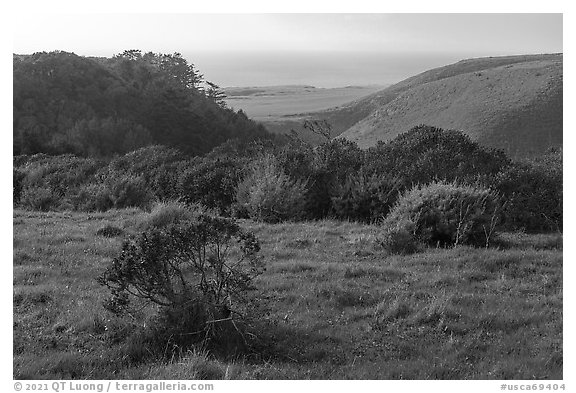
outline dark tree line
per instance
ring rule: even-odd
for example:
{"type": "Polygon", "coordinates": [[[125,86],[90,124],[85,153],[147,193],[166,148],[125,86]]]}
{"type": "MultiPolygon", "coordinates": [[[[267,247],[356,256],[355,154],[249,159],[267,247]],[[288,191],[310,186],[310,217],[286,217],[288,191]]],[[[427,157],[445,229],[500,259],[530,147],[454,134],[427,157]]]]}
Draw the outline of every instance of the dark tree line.
{"type": "Polygon", "coordinates": [[[200,73],[178,53],[170,54],[143,53],[138,50],[129,50],[110,58],[87,58],[64,52],[36,53],[32,55],[13,55],[13,113],[14,155],[44,153],[53,155],[70,153],[82,156],[108,157],[129,152],[145,146],[159,144],[176,147],[188,155],[203,155],[230,138],[250,140],[271,137],[263,127],[247,118],[243,112],[234,112],[225,105],[223,93],[216,84],[206,81],[200,73]]]}

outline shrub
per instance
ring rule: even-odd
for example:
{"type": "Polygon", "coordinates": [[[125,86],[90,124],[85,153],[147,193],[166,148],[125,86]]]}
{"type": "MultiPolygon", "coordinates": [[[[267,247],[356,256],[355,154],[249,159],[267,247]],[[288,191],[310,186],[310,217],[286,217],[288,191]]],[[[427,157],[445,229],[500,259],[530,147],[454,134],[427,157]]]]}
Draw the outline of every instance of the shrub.
{"type": "Polygon", "coordinates": [[[49,155],[42,153],[38,153],[40,154],[28,155],[25,154],[13,156],[13,167],[15,168],[19,167],[24,166],[29,163],[43,159],[50,156],[47,156],[49,155]]]}
{"type": "Polygon", "coordinates": [[[103,166],[102,162],[87,158],[76,157],[72,155],[51,156],[41,155],[37,155],[26,158],[20,157],[17,161],[23,164],[14,170],[14,198],[20,197],[20,202],[27,207],[40,210],[49,210],[59,208],[71,208],[74,206],[69,202],[76,199],[78,193],[87,184],[94,181],[96,172],[103,166]]]}
{"type": "Polygon", "coordinates": [[[109,169],[114,172],[135,175],[149,175],[157,168],[163,165],[174,163],[182,160],[186,157],[178,150],[159,145],[145,147],[131,152],[110,161],[109,169]]]}
{"type": "Polygon", "coordinates": [[[307,144],[295,141],[292,142],[281,147],[275,155],[279,165],[287,175],[293,178],[305,180],[312,175],[314,171],[314,167],[313,163],[315,155],[313,147],[307,144]]]}
{"type": "Polygon", "coordinates": [[[381,239],[382,246],[388,251],[393,254],[411,254],[417,252],[421,248],[421,244],[417,241],[415,232],[414,234],[415,227],[414,223],[410,221],[400,221],[391,226],[386,228],[381,239]]]}
{"type": "Polygon", "coordinates": [[[126,175],[125,176],[107,181],[107,186],[110,192],[110,196],[114,208],[138,207],[145,208],[149,207],[152,202],[154,197],[148,188],[147,184],[143,177],[126,175]]]}
{"type": "Polygon", "coordinates": [[[312,173],[306,182],[307,188],[304,198],[304,214],[306,219],[321,219],[326,217],[333,211],[332,198],[338,185],[334,180],[334,175],[327,170],[321,169],[314,169],[312,173]]]}
{"type": "Polygon", "coordinates": [[[94,176],[104,163],[93,159],[77,157],[70,155],[62,155],[60,156],[48,156],[28,161],[27,164],[19,168],[27,175],[23,182],[24,187],[39,187],[47,189],[56,196],[61,198],[74,196],[80,187],[87,183],[94,181],[94,176]]]}
{"type": "Polygon", "coordinates": [[[284,172],[275,157],[267,154],[252,162],[247,176],[237,187],[237,202],[249,212],[250,217],[260,221],[271,222],[278,222],[293,219],[298,219],[304,216],[305,198],[307,187],[307,182],[293,179],[284,172]]]}
{"type": "Polygon", "coordinates": [[[552,152],[536,160],[516,163],[501,171],[492,181],[492,187],[502,195],[506,202],[503,213],[504,220],[503,224],[506,228],[515,230],[524,229],[530,232],[546,230],[562,230],[563,224],[563,200],[562,157],[561,152],[552,152]]]}
{"type": "Polygon", "coordinates": [[[21,196],[23,187],[23,181],[25,177],[25,173],[24,173],[20,171],[15,168],[13,168],[13,204],[18,204],[20,201],[21,196]]]}
{"type": "Polygon", "coordinates": [[[111,196],[110,191],[106,185],[101,183],[92,183],[82,186],[73,201],[75,209],[82,211],[105,211],[113,207],[114,204],[111,196]]]}
{"type": "Polygon", "coordinates": [[[179,187],[181,174],[189,167],[189,161],[181,161],[173,163],[160,165],[160,166],[154,169],[146,176],[148,188],[157,200],[164,201],[174,200],[180,198],[179,187]]]}
{"type": "Polygon", "coordinates": [[[337,218],[370,222],[383,217],[387,215],[397,198],[399,191],[399,185],[396,180],[392,180],[382,175],[367,175],[363,172],[358,172],[357,174],[349,175],[345,182],[337,188],[336,195],[331,198],[334,212],[337,218]]]}
{"type": "Polygon", "coordinates": [[[50,189],[46,187],[27,187],[23,189],[21,197],[21,204],[24,206],[34,210],[47,211],[54,209],[58,206],[60,198],[50,189]]]}
{"type": "Polygon", "coordinates": [[[119,315],[131,308],[131,302],[138,300],[161,309],[156,321],[158,334],[180,346],[188,345],[207,339],[218,338],[225,341],[221,334],[230,327],[229,323],[243,302],[245,293],[253,287],[252,280],[262,272],[262,264],[257,255],[260,248],[259,243],[253,234],[243,230],[232,220],[199,213],[193,220],[170,225],[163,228],[150,228],[135,238],[125,242],[121,252],[98,279],[99,283],[109,288],[112,295],[105,303],[105,308],[119,315]]]}
{"type": "Polygon", "coordinates": [[[194,167],[187,170],[182,176],[180,181],[179,190],[182,200],[188,203],[199,203],[211,209],[217,209],[222,214],[229,213],[231,205],[234,203],[236,195],[236,189],[242,174],[242,165],[237,161],[221,159],[209,160],[205,159],[194,167]]]}
{"type": "Polygon", "coordinates": [[[294,141],[284,146],[276,155],[279,165],[282,169],[290,178],[298,180],[307,184],[307,189],[303,199],[305,201],[301,218],[316,219],[325,217],[330,212],[331,206],[330,193],[333,180],[333,173],[315,164],[317,150],[308,144],[297,141],[294,141]]]}
{"type": "Polygon", "coordinates": [[[495,174],[511,162],[502,151],[487,149],[474,142],[466,135],[459,131],[443,129],[421,125],[401,134],[389,142],[381,142],[367,151],[365,161],[365,168],[368,173],[392,174],[403,182],[404,187],[409,187],[413,184],[424,184],[439,180],[452,181],[456,180],[463,181],[474,179],[480,175],[495,174]]]}
{"type": "Polygon", "coordinates": [[[415,240],[423,244],[444,246],[460,244],[487,245],[492,237],[497,223],[498,207],[497,197],[488,189],[467,185],[459,185],[452,183],[439,182],[423,186],[417,186],[400,197],[398,201],[384,221],[387,241],[392,244],[407,243],[410,236],[415,240]]]}
{"type": "Polygon", "coordinates": [[[344,183],[349,176],[359,171],[363,164],[364,160],[364,152],[359,148],[355,142],[341,138],[337,138],[326,143],[322,144],[315,148],[314,155],[314,165],[317,170],[324,170],[331,174],[334,182],[338,184],[344,183]]]}
{"type": "Polygon", "coordinates": [[[118,179],[129,176],[142,178],[145,182],[147,187],[154,198],[160,200],[165,200],[176,199],[178,195],[179,176],[187,165],[186,157],[180,151],[163,146],[157,145],[142,148],[129,153],[123,156],[116,158],[110,162],[105,177],[111,180],[118,179]]]}
{"type": "Polygon", "coordinates": [[[116,237],[121,236],[125,233],[122,229],[112,225],[107,225],[97,230],[96,234],[99,236],[108,237],[116,237]]]}
{"type": "Polygon", "coordinates": [[[187,221],[193,220],[198,213],[207,213],[207,210],[198,205],[194,206],[187,205],[181,202],[172,201],[168,202],[164,202],[156,203],[148,216],[144,219],[142,227],[145,229],[152,228],[163,228],[174,224],[178,224],[187,221]]]}
{"type": "Polygon", "coordinates": [[[212,160],[217,159],[232,159],[255,158],[265,152],[272,152],[279,144],[281,142],[282,136],[278,134],[271,134],[265,138],[251,139],[231,138],[212,149],[205,157],[212,160]]]}
{"type": "Polygon", "coordinates": [[[362,166],[364,153],[355,143],[344,139],[336,139],[314,147],[300,141],[292,141],[284,146],[276,155],[280,166],[287,175],[293,179],[299,180],[307,184],[302,218],[317,219],[326,217],[332,210],[332,202],[331,198],[337,194],[340,186],[350,176],[357,173],[362,166]]]}

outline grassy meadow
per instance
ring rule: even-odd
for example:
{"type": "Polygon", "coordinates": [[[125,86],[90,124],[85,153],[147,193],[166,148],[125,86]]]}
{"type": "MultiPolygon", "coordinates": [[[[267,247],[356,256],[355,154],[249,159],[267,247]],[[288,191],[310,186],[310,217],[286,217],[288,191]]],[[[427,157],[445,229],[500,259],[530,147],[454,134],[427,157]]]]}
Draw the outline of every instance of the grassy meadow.
{"type": "Polygon", "coordinates": [[[367,96],[386,87],[378,85],[370,86],[351,86],[335,88],[318,88],[311,86],[285,86],[245,87],[234,87],[224,89],[227,104],[236,109],[241,109],[251,118],[258,121],[278,121],[288,118],[301,117],[305,114],[337,107],[367,96]]]}
{"type": "Polygon", "coordinates": [[[386,87],[385,85],[352,86],[332,88],[319,88],[311,86],[291,85],[293,86],[233,87],[225,88],[226,103],[236,110],[242,110],[251,118],[265,125],[268,131],[277,134],[285,134],[294,129],[301,138],[310,143],[318,144],[325,141],[321,137],[302,128],[302,123],[309,119],[323,119],[327,118],[325,111],[337,112],[341,116],[330,118],[334,136],[338,135],[350,126],[368,114],[354,106],[355,113],[351,113],[345,109],[357,101],[377,92],[386,87]]]}
{"type": "Polygon", "coordinates": [[[134,209],[94,213],[14,211],[13,276],[13,375],[15,379],[476,379],[562,379],[563,354],[562,349],[562,239],[560,234],[529,235],[520,233],[502,233],[497,245],[488,249],[459,246],[447,249],[433,249],[407,256],[390,255],[377,244],[378,226],[335,221],[271,224],[242,221],[242,226],[253,231],[259,237],[267,269],[256,281],[257,290],[251,293],[257,307],[254,351],[242,356],[218,358],[200,349],[169,357],[156,353],[147,353],[134,332],[135,327],[148,321],[120,319],[103,310],[102,303],[109,293],[94,280],[120,249],[123,237],[136,233],[148,213],[134,209]],[[98,231],[107,226],[121,228],[121,234],[98,231]]]}

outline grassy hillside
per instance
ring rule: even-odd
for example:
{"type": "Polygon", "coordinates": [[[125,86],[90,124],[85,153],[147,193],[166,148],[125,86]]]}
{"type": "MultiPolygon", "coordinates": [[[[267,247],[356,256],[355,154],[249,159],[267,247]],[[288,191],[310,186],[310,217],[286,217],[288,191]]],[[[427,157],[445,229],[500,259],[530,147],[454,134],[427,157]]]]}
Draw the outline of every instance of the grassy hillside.
{"type": "Polygon", "coordinates": [[[374,242],[379,230],[374,226],[328,221],[267,225],[244,220],[241,225],[255,232],[261,243],[267,270],[256,282],[258,290],[252,294],[259,307],[255,352],[239,359],[216,359],[203,352],[184,353],[180,359],[145,353],[132,328],[145,320],[125,320],[111,316],[100,306],[107,293],[94,279],[119,251],[123,236],[136,232],[148,213],[137,210],[120,210],[94,214],[61,212],[44,213],[16,210],[14,214],[13,304],[14,310],[14,379],[35,378],[222,379],[309,378],[336,379],[562,379],[562,238],[558,235],[503,234],[499,248],[481,249],[462,247],[429,250],[409,256],[390,256],[374,242]],[[105,238],[97,231],[107,225],[119,227],[125,235],[105,238]]]}
{"type": "MultiPolygon", "coordinates": [[[[370,147],[380,140],[389,140],[416,125],[425,124],[446,128],[463,130],[473,138],[484,145],[503,149],[512,157],[532,156],[540,153],[552,146],[562,146],[562,55],[552,55],[515,56],[498,58],[470,59],[426,72],[401,82],[349,106],[347,112],[368,114],[341,135],[355,141],[362,147],[370,147]]],[[[329,118],[337,119],[345,112],[338,110],[324,113],[329,118]]]]}

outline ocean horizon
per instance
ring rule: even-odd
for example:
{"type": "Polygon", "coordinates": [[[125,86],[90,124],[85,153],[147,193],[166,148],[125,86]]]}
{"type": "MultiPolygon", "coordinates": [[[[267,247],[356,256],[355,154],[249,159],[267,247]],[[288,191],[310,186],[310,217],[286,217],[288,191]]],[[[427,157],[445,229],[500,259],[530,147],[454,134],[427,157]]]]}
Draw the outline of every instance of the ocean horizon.
{"type": "Polygon", "coordinates": [[[322,88],[330,88],[351,86],[390,85],[430,69],[473,57],[482,57],[468,54],[449,54],[427,53],[423,54],[334,52],[238,52],[234,53],[202,52],[182,52],[183,56],[209,81],[223,88],[234,87],[293,85],[306,85],[322,88]]]}

